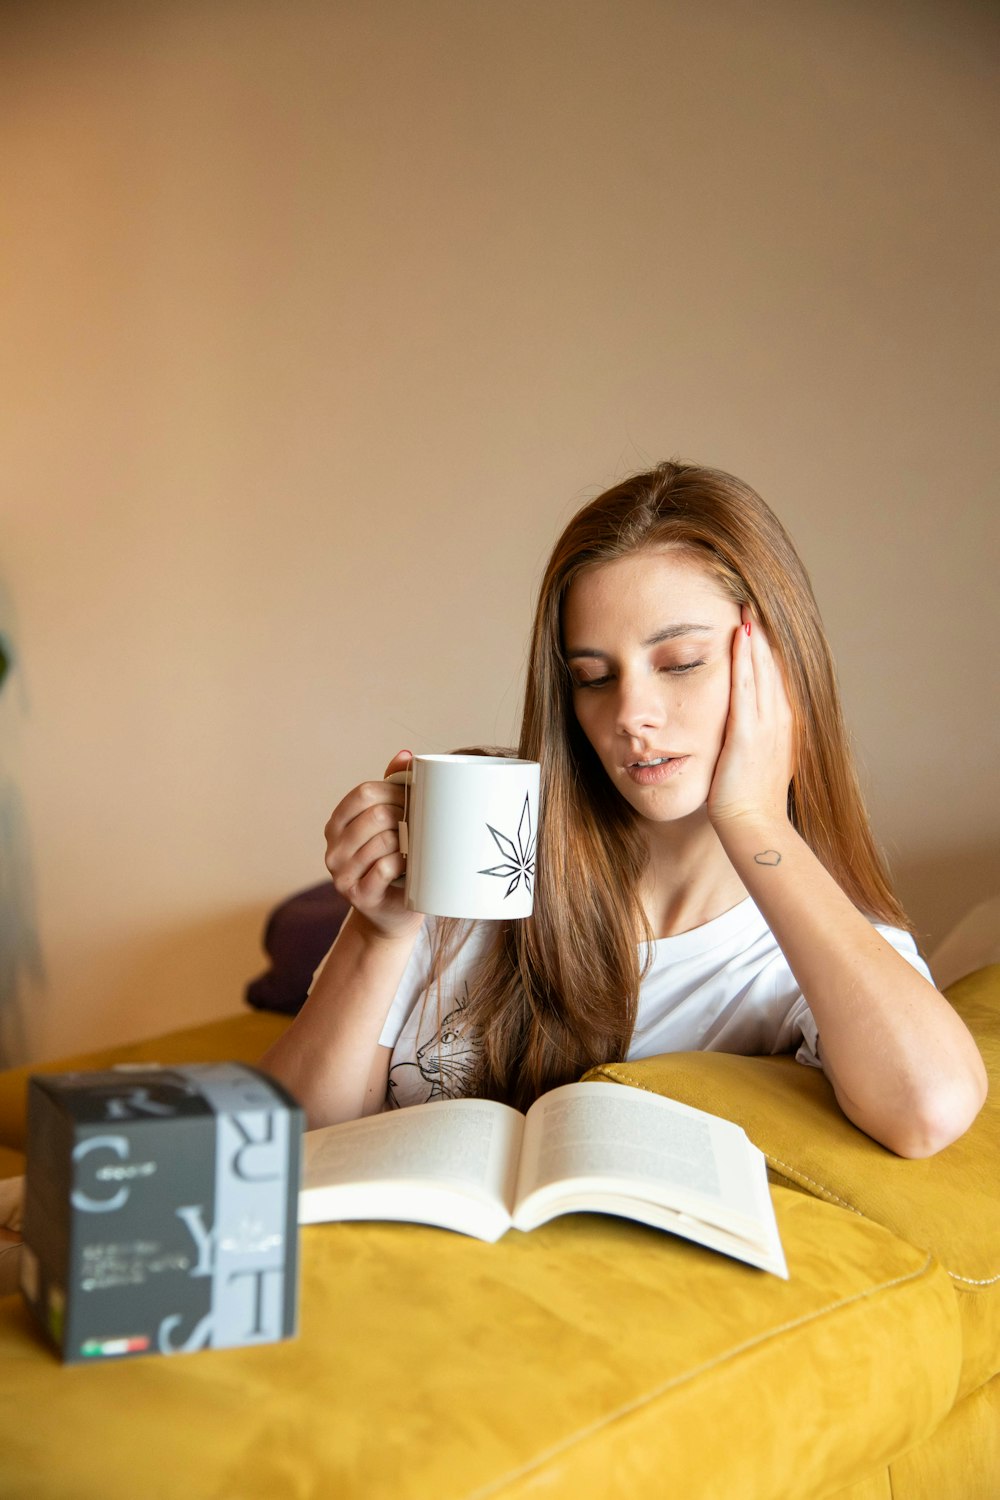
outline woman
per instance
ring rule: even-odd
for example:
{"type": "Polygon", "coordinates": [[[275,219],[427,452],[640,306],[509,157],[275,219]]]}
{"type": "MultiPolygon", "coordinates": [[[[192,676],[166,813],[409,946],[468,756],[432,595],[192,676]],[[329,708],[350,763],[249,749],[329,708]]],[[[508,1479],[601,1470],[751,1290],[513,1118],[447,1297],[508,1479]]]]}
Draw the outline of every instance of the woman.
{"type": "MultiPolygon", "coordinates": [[[[968,1129],[986,1095],[985,1069],[967,1029],[930,981],[872,840],[841,718],[833,665],[807,575],[786,533],[759,495],[731,475],[691,465],[666,463],[617,485],[579,512],[556,545],[541,587],[530,655],[519,755],[542,763],[542,801],[534,916],[526,921],[480,924],[442,922],[407,911],[395,881],[405,868],[396,833],[403,790],[388,781],[363,783],[342,800],[327,825],[327,865],[351,912],[297,1020],[264,1061],[303,1101],[312,1125],[353,1118],[395,1104],[465,1092],[503,1098],[521,1107],[597,1062],[695,1047],[760,1054],[796,1049],[800,1060],[823,1068],[847,1117],[900,1156],[930,1156],[968,1129]]],[[[390,762],[386,775],[408,764],[405,750],[390,762]]]]}

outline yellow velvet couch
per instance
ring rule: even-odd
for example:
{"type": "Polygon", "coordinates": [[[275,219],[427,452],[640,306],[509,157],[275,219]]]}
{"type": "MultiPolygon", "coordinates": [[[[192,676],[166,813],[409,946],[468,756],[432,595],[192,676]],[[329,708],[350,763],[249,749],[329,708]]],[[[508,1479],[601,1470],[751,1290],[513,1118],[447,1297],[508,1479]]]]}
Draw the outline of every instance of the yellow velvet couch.
{"type": "MultiPolygon", "coordinates": [[[[644,1226],[597,1216],[578,1215],[492,1245],[424,1227],[394,1224],[322,1224],[302,1231],[301,1333],[284,1344],[64,1368],[42,1343],[17,1295],[0,1298],[0,1493],[4,1500],[200,1500],[460,1500],[658,1496],[692,1500],[997,1500],[1000,1491],[1000,1109],[993,1094],[971,1132],[937,1158],[919,1163],[897,1160],[842,1119],[823,1076],[787,1060],[680,1054],[594,1070],[597,1077],[673,1095],[739,1121],[768,1156],[776,1209],[791,1274],[788,1283],[644,1226]]],[[[218,1023],[54,1065],[93,1067],[126,1060],[256,1059],[287,1020],[248,1012],[218,1023]]],[[[960,980],[948,993],[980,1042],[995,1090],[1000,1076],[1000,964],[960,980]]],[[[0,1173],[20,1171],[27,1069],[0,1076],[0,1173]]]]}

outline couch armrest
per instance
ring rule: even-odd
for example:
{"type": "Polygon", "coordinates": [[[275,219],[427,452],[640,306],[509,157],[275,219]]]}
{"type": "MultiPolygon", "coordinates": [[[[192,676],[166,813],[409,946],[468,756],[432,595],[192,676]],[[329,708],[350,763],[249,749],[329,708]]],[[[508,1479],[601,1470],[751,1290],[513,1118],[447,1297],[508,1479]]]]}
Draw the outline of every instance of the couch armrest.
{"type": "Polygon", "coordinates": [[[823,1074],[788,1057],[747,1057],[717,1053],[681,1053],[598,1067],[586,1075],[656,1091],[737,1122],[767,1157],[771,1178],[848,1209],[888,1228],[914,1246],[929,1251],[949,1273],[963,1309],[966,1340],[963,1391],[973,1389],[1000,1371],[1000,1202],[996,1164],[1000,1157],[1000,965],[991,965],[951,985],[946,993],[977,1041],[990,1078],[990,1094],[976,1122],[964,1136],[933,1158],[905,1161],[872,1140],[844,1117],[823,1074]]]}

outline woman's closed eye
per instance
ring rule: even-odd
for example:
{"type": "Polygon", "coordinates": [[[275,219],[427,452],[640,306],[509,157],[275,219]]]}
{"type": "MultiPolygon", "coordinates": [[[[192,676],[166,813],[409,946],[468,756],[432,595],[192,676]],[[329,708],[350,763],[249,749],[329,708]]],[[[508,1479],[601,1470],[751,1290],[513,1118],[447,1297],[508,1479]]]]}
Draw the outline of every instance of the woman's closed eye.
{"type": "MultiPolygon", "coordinates": [[[[575,672],[571,674],[573,689],[589,689],[602,688],[615,680],[615,673],[607,672],[592,676],[583,676],[575,672]]],[[[655,667],[657,672],[673,675],[683,675],[705,665],[704,659],[697,659],[692,661],[667,663],[655,667]]]]}
{"type": "Polygon", "coordinates": [[[660,667],[658,670],[677,675],[684,674],[704,665],[704,660],[699,659],[693,661],[669,664],[660,667]]]}

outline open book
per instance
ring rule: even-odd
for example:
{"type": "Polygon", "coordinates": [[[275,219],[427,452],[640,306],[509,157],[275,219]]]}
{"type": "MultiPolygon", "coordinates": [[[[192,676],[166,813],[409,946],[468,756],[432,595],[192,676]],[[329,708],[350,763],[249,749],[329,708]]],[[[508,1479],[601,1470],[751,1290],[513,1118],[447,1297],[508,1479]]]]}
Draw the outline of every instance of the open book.
{"type": "Polygon", "coordinates": [[[565,1084],[540,1097],[525,1115],[501,1103],[471,1098],[441,1100],[306,1132],[299,1223],[355,1219],[420,1221],[495,1242],[511,1227],[528,1231],[561,1214],[583,1211],[617,1214],[680,1235],[786,1278],[788,1274],[769,1191],[764,1157],[737,1125],[668,1098],[604,1081],[565,1084]]]}

